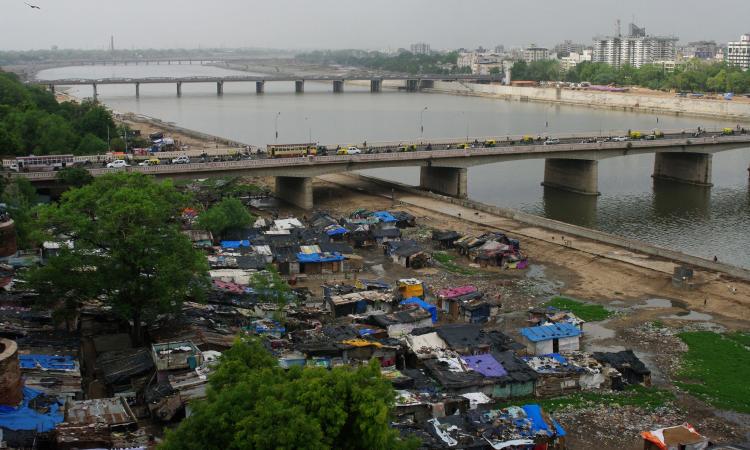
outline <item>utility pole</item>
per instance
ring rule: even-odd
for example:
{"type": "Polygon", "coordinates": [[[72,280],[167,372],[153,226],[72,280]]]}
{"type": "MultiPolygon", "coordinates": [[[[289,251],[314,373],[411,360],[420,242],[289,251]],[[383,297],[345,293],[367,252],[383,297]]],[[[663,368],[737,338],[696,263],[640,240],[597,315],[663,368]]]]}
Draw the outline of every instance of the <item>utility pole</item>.
{"type": "Polygon", "coordinates": [[[429,108],[426,106],[420,111],[420,138],[424,137],[423,136],[424,127],[423,126],[423,116],[424,112],[429,108]]]}
{"type": "Polygon", "coordinates": [[[282,112],[277,112],[276,116],[275,117],[275,142],[277,143],[279,135],[278,130],[278,119],[281,113],[282,112]]]}

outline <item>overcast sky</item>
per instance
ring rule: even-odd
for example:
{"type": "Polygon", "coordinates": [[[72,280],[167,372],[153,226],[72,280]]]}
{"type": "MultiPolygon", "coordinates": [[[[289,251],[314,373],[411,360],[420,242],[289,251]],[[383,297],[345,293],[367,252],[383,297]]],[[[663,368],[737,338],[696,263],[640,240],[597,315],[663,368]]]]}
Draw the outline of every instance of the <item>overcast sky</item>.
{"type": "Polygon", "coordinates": [[[589,44],[595,34],[613,34],[616,19],[621,19],[624,32],[632,17],[651,34],[674,34],[683,42],[706,39],[725,43],[750,30],[750,0],[398,0],[107,0],[27,0],[42,9],[33,9],[25,5],[23,0],[0,0],[0,49],[47,49],[54,45],[63,48],[108,48],[110,35],[114,35],[116,48],[239,47],[289,48],[356,48],[379,49],[405,47],[414,42],[426,41],[435,49],[466,47],[523,46],[533,43],[543,46],[550,46],[567,39],[589,44]]]}

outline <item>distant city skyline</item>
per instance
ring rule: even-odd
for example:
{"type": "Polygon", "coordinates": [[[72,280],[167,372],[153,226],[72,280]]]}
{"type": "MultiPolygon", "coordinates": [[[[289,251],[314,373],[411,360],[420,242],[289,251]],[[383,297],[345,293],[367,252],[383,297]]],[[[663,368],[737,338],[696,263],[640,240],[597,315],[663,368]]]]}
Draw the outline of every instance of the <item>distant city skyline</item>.
{"type": "Polygon", "coordinates": [[[492,48],[500,44],[510,47],[525,47],[532,43],[549,48],[565,40],[591,45],[594,36],[614,34],[616,20],[620,19],[624,31],[631,20],[645,28],[649,34],[678,36],[682,44],[693,41],[710,40],[725,44],[750,31],[746,18],[750,16],[750,3],[733,0],[716,0],[709,6],[696,0],[633,0],[626,2],[611,0],[570,0],[563,2],[549,0],[525,4],[480,0],[469,2],[454,0],[411,0],[407,1],[381,0],[375,9],[366,3],[319,0],[312,5],[305,0],[243,1],[204,2],[195,0],[131,1],[92,0],[38,1],[39,9],[31,9],[23,1],[9,0],[3,3],[0,19],[0,48],[4,50],[48,49],[54,46],[62,48],[107,49],[113,34],[116,48],[147,48],[248,47],[282,49],[351,48],[373,49],[408,48],[412,43],[425,42],[434,49],[475,48],[481,46],[492,48]]]}

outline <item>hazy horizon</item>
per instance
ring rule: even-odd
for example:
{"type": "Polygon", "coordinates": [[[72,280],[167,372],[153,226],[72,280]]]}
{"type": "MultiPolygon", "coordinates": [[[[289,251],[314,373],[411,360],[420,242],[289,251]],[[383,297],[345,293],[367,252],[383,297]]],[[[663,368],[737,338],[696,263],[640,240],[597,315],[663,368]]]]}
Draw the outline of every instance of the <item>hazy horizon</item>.
{"type": "Polygon", "coordinates": [[[374,4],[320,0],[311,5],[303,0],[280,0],[264,2],[232,0],[210,3],[193,0],[175,0],[114,2],[110,0],[33,0],[28,2],[42,9],[32,9],[22,0],[5,0],[0,20],[0,50],[27,50],[52,48],[107,49],[112,35],[117,49],[172,48],[250,48],[303,50],[329,48],[396,49],[417,42],[426,42],[436,49],[491,47],[501,44],[511,48],[534,44],[550,47],[567,39],[590,45],[594,36],[614,34],[616,20],[621,19],[623,33],[632,20],[654,35],[676,35],[682,43],[699,40],[713,40],[723,44],[750,31],[746,18],[750,16],[750,2],[716,0],[710,8],[695,0],[633,0],[627,3],[610,0],[570,0],[564,2],[541,1],[503,5],[494,0],[444,1],[413,0],[409,1],[383,0],[374,4]]]}

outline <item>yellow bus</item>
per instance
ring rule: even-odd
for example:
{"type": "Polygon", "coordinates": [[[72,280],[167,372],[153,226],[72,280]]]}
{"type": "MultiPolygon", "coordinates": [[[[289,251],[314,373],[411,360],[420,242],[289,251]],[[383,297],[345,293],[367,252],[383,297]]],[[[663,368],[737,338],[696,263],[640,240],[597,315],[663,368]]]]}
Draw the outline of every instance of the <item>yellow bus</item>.
{"type": "Polygon", "coordinates": [[[317,143],[304,143],[302,144],[267,144],[267,153],[269,157],[276,158],[294,157],[317,156],[317,143]]]}

